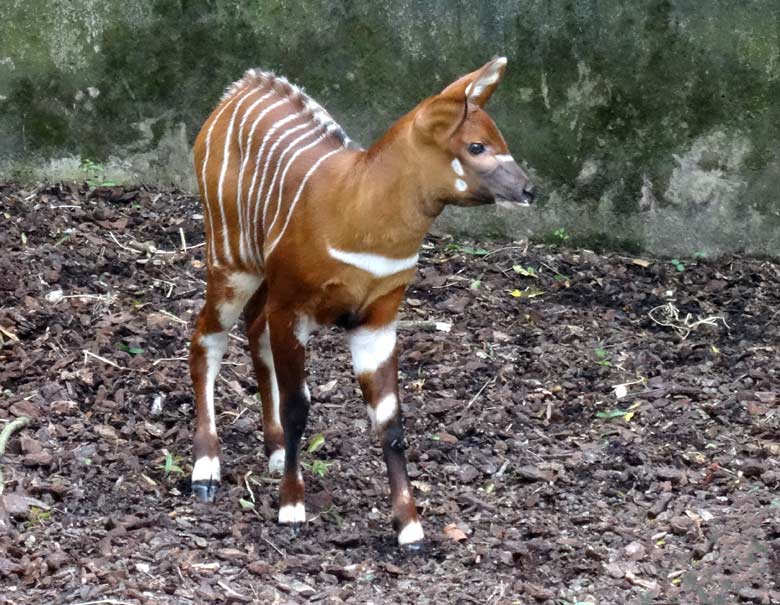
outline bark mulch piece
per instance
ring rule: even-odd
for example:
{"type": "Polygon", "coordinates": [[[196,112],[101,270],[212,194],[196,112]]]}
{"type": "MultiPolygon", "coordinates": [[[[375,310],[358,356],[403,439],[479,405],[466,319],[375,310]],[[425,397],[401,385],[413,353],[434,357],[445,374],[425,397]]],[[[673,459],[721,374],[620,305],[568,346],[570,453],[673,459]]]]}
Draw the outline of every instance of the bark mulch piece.
{"type": "Polygon", "coordinates": [[[397,550],[389,521],[388,491],[380,448],[371,435],[340,331],[322,329],[312,341],[308,366],[314,403],[306,438],[324,435],[324,446],[306,457],[308,523],[297,537],[276,525],[277,485],[265,472],[259,407],[241,325],[237,327],[218,384],[224,480],[220,499],[211,507],[192,501],[188,488],[192,402],[186,359],[193,320],[202,302],[205,276],[199,203],[175,191],[90,189],[69,183],[26,190],[5,182],[0,187],[0,428],[17,416],[31,416],[32,423],[12,437],[3,461],[10,525],[0,536],[0,603],[244,603],[653,603],[780,603],[780,412],[780,268],[772,262],[735,256],[718,260],[696,259],[677,266],[668,261],[516,243],[475,245],[432,236],[423,245],[419,270],[402,310],[400,371],[412,477],[428,540],[419,553],[397,550]]]}

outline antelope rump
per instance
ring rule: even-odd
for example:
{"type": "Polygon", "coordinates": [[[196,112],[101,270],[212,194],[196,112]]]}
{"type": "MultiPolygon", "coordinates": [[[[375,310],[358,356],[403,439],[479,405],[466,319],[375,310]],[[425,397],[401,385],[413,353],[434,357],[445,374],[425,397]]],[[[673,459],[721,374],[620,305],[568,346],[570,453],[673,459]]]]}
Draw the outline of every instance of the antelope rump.
{"type": "Polygon", "coordinates": [[[296,525],[305,521],[304,485],[300,467],[300,443],[309,412],[310,394],[305,381],[305,348],[310,335],[318,326],[338,325],[346,329],[354,370],[360,384],[374,432],[380,438],[389,476],[393,524],[399,544],[412,546],[424,538],[407,474],[397,378],[396,315],[406,287],[414,275],[421,241],[435,218],[447,204],[466,206],[493,203],[497,198],[527,205],[534,198],[528,177],[512,157],[499,130],[483,108],[503,77],[507,60],[501,56],[452,83],[440,93],[425,100],[398,121],[369,149],[357,148],[323,108],[286,79],[252,69],[229,88],[200,131],[194,147],[195,166],[204,210],[207,272],[206,300],[197,320],[190,351],[190,369],[194,388],[197,418],[193,442],[192,491],[199,500],[212,501],[221,480],[213,388],[228,341],[228,333],[243,311],[262,404],[265,448],[271,472],[281,472],[279,523],[296,525]]]}

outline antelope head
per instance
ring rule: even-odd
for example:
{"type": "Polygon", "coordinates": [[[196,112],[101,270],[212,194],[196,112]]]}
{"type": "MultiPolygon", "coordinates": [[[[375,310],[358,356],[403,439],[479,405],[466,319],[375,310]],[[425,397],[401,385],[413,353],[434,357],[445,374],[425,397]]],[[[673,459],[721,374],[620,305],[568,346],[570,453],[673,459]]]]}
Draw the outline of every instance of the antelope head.
{"type": "Polygon", "coordinates": [[[441,93],[423,101],[415,112],[414,128],[425,148],[428,161],[434,161],[440,169],[431,172],[440,202],[464,206],[472,206],[504,200],[527,206],[534,200],[535,192],[528,176],[511,155],[504,139],[493,120],[483,108],[501,81],[506,67],[506,57],[497,57],[479,69],[460,78],[445,88],[441,93]]]}

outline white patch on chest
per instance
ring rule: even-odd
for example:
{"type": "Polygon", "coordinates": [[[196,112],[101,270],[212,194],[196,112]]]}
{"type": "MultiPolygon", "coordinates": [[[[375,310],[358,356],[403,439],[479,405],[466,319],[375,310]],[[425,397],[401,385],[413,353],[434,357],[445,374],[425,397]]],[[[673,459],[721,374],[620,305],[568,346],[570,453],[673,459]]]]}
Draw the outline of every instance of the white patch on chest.
{"type": "Polygon", "coordinates": [[[331,257],[344,263],[350,265],[367,272],[378,278],[386,277],[415,267],[419,258],[417,254],[406,258],[396,259],[377,254],[357,252],[350,252],[337,249],[329,246],[328,251],[331,257]]]}

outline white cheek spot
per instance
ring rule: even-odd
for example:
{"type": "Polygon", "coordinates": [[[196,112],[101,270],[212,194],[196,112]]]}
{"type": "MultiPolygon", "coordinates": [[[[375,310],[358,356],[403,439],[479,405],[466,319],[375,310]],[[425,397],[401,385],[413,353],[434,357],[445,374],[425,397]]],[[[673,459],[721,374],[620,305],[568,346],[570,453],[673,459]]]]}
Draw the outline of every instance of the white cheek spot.
{"type": "Polygon", "coordinates": [[[349,342],[355,374],[359,376],[365,373],[376,371],[393,353],[396,343],[396,337],[395,322],[378,329],[360,328],[349,334],[349,342]]]}
{"type": "Polygon", "coordinates": [[[418,521],[412,521],[405,526],[398,535],[398,541],[399,545],[403,545],[423,541],[424,535],[421,525],[418,521]]]}
{"type": "Polygon", "coordinates": [[[375,407],[368,406],[368,411],[373,427],[376,429],[381,427],[388,423],[397,413],[398,403],[396,396],[393,394],[389,394],[382,398],[375,407]]]}
{"type": "Polygon", "coordinates": [[[300,344],[305,347],[312,332],[317,328],[317,324],[312,318],[307,315],[300,315],[297,322],[295,330],[295,336],[300,344]]]}
{"type": "Polygon", "coordinates": [[[284,470],[286,454],[284,449],[278,449],[273,452],[269,458],[268,463],[268,470],[271,475],[281,475],[284,470]]]}
{"type": "Polygon", "coordinates": [[[220,462],[218,457],[203,456],[195,462],[192,473],[192,481],[220,481],[220,462]]]}
{"type": "Polygon", "coordinates": [[[289,504],[281,507],[279,511],[279,523],[282,524],[303,523],[306,519],[304,503],[300,502],[295,504],[289,504]]]}
{"type": "Polygon", "coordinates": [[[455,180],[455,185],[456,189],[460,192],[465,192],[468,188],[468,187],[467,183],[463,180],[459,178],[455,180]]]}
{"type": "Polygon", "coordinates": [[[497,161],[502,162],[513,162],[515,161],[512,155],[508,154],[499,154],[494,156],[497,161]]]}
{"type": "Polygon", "coordinates": [[[451,166],[456,175],[460,177],[464,176],[464,170],[462,164],[458,158],[454,158],[451,163],[451,166]]]}

